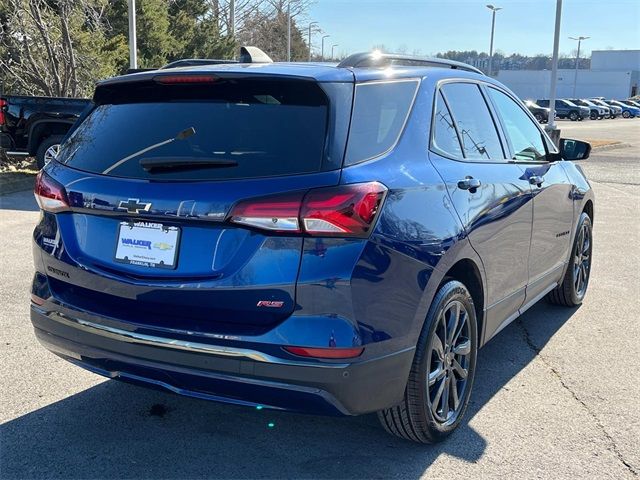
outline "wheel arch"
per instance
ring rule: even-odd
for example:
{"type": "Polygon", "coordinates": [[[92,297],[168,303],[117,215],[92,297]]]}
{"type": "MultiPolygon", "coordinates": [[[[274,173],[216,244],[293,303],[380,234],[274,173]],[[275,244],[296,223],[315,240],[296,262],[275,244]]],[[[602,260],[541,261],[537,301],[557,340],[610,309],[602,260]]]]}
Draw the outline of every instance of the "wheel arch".
{"type": "Polygon", "coordinates": [[[41,142],[46,138],[52,135],[65,135],[73,125],[75,121],[72,121],[60,119],[45,119],[33,123],[29,129],[28,142],[28,153],[34,156],[41,142]]]}
{"type": "Polygon", "coordinates": [[[469,258],[463,258],[455,263],[445,274],[439,284],[438,289],[446,282],[452,280],[456,280],[464,284],[467,288],[473,300],[476,313],[479,346],[484,333],[485,311],[485,292],[483,276],[479,267],[476,262],[469,258]]]}

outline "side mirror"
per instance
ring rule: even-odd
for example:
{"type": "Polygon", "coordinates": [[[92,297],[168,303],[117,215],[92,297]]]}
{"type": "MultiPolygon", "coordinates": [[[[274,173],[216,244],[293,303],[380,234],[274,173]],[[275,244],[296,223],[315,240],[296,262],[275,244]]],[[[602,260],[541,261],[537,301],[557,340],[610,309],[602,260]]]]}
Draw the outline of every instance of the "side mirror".
{"type": "Polygon", "coordinates": [[[562,159],[570,161],[582,160],[589,157],[591,150],[591,145],[587,142],[577,140],[561,138],[559,146],[560,154],[562,159]]]}

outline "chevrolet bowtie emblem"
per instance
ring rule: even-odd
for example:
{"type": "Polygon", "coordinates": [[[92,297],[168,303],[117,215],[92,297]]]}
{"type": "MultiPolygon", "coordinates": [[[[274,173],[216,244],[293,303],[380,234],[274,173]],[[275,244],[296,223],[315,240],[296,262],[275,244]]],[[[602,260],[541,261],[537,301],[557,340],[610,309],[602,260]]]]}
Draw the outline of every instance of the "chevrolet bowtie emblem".
{"type": "Polygon", "coordinates": [[[142,203],[137,199],[131,199],[131,198],[126,201],[120,201],[118,209],[124,209],[129,213],[133,213],[137,214],[141,212],[148,212],[151,206],[151,203],[142,203]]]}

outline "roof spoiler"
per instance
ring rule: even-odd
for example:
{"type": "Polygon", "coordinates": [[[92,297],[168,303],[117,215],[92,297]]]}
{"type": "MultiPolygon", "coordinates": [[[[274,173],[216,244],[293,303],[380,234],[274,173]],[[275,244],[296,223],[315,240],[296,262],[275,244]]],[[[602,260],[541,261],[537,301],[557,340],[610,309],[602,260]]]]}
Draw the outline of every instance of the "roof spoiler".
{"type": "Polygon", "coordinates": [[[238,59],[240,63],[273,63],[273,61],[267,54],[257,47],[249,46],[242,46],[240,49],[240,55],[238,59]]]}
{"type": "Polygon", "coordinates": [[[344,68],[383,68],[397,66],[414,66],[435,67],[457,69],[463,70],[484,75],[482,71],[470,65],[464,63],[446,59],[421,57],[406,55],[382,53],[380,52],[363,52],[350,55],[339,63],[337,67],[344,68]]]}

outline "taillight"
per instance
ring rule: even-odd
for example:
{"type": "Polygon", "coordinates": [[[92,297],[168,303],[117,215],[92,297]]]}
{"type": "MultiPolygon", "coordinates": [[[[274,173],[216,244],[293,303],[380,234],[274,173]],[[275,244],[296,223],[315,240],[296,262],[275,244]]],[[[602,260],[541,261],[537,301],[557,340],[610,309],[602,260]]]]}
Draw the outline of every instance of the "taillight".
{"type": "Polygon", "coordinates": [[[229,218],[231,222],[257,228],[280,232],[305,233],[315,236],[346,237],[365,237],[369,235],[381,206],[387,190],[385,186],[376,182],[312,189],[305,194],[302,192],[254,199],[240,202],[232,210],[229,218]]]}
{"type": "Polygon", "coordinates": [[[313,358],[336,359],[354,358],[360,356],[365,348],[363,347],[337,348],[338,347],[329,348],[315,348],[303,347],[285,346],[284,349],[290,353],[300,356],[313,358]]]}
{"type": "Polygon", "coordinates": [[[266,197],[255,200],[244,201],[236,204],[231,213],[231,221],[236,223],[258,228],[283,232],[290,232],[295,233],[300,232],[300,225],[298,219],[300,209],[303,197],[303,193],[266,197]]]}
{"type": "Polygon", "coordinates": [[[42,170],[37,174],[34,192],[37,203],[42,210],[50,212],[57,212],[65,210],[69,208],[68,201],[65,188],[42,170]]]}
{"type": "Polygon", "coordinates": [[[5,108],[7,105],[7,101],[3,99],[0,99],[0,125],[4,125],[6,120],[5,117],[5,108]]]}
{"type": "Polygon", "coordinates": [[[312,190],[305,196],[300,214],[305,232],[311,235],[350,236],[362,237],[368,235],[382,203],[387,188],[377,182],[366,183],[312,190]]]}

